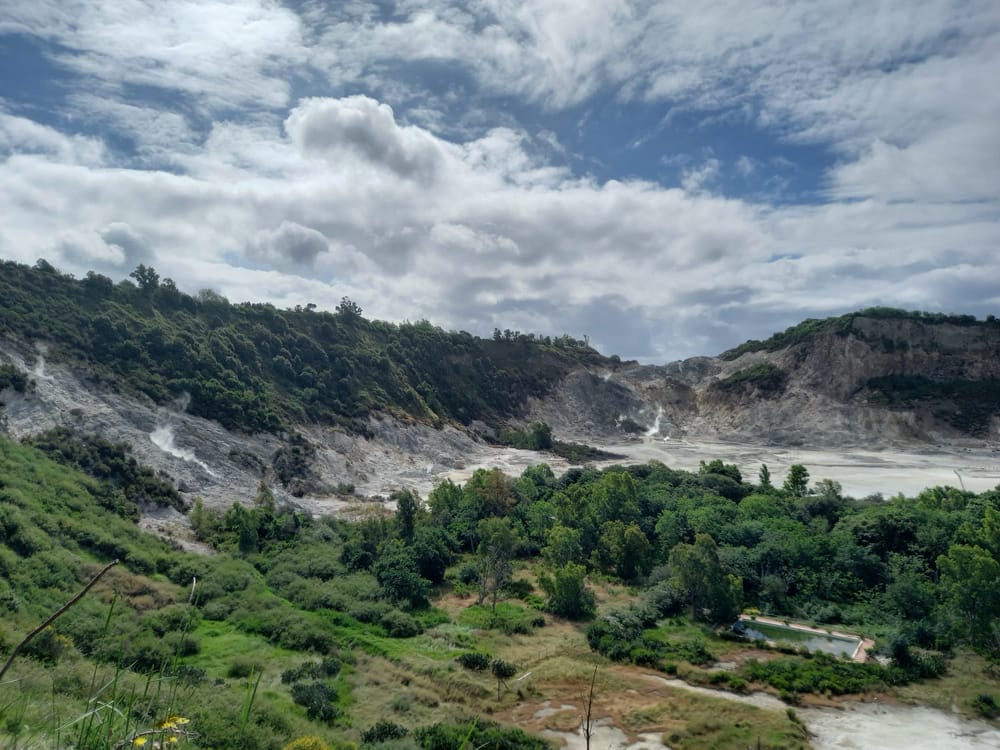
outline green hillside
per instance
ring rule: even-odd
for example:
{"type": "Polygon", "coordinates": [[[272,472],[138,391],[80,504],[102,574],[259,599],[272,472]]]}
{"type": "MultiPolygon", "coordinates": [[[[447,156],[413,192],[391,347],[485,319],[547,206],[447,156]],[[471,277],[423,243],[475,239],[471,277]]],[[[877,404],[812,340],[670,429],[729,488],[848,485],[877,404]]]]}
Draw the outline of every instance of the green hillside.
{"type": "Polygon", "coordinates": [[[96,587],[16,656],[0,684],[0,735],[9,747],[111,749],[174,736],[193,748],[282,748],[296,737],[312,735],[330,747],[456,748],[472,733],[487,747],[540,749],[538,739],[502,728],[519,722],[518,706],[577,700],[595,665],[602,671],[600,694],[617,722],[633,731],[668,731],[671,745],[686,750],[744,747],[765,736],[767,748],[805,748],[807,738],[793,716],[696,696],[642,692],[643,708],[626,712],[649,669],[737,692],[770,686],[793,704],[808,696],[893,691],[919,680],[926,700],[957,700],[961,710],[990,716],[1000,695],[1000,682],[983,659],[998,657],[995,628],[1000,608],[1000,490],[979,494],[935,487],[914,498],[844,498],[835,482],[810,484],[806,468],[797,467],[779,488],[763,470],[757,484],[745,481],[737,468],[715,459],[693,474],[654,463],[626,468],[574,469],[561,478],[540,465],[515,478],[480,469],[465,485],[442,482],[422,505],[411,493],[398,493],[395,518],[373,513],[361,521],[318,520],[276,503],[267,486],[221,513],[196,503],[189,516],[197,536],[217,551],[209,556],[184,552],[138,530],[131,505],[108,501],[109,493],[135,499],[142,490],[169,504],[172,496],[109,444],[88,445],[55,431],[40,441],[48,452],[0,438],[0,647],[5,654],[111,560],[121,561],[96,587]],[[875,636],[891,666],[853,664],[779,644],[780,658],[747,659],[747,644],[717,628],[745,609],[875,636]],[[962,674],[960,699],[947,681],[952,668],[962,674]],[[719,673],[711,664],[735,659],[736,671],[719,673]],[[65,464],[88,468],[94,479],[65,464]]]}
{"type": "Polygon", "coordinates": [[[246,431],[274,431],[307,422],[336,423],[363,430],[363,418],[373,411],[386,411],[432,423],[483,421],[498,425],[522,408],[528,396],[543,394],[576,364],[603,362],[601,355],[569,336],[550,338],[497,330],[493,339],[482,339],[463,332],[447,332],[426,322],[395,324],[364,319],[358,306],[345,298],[335,313],[318,312],[311,306],[282,311],[269,304],[234,304],[207,290],[194,297],[181,293],[169,279],[161,280],[153,269],[140,266],[132,275],[135,280],[118,283],[92,272],[81,280],[62,274],[43,260],[32,267],[4,261],[0,267],[0,334],[27,344],[43,342],[51,346],[52,356],[82,367],[96,380],[128,392],[144,393],[160,404],[189,393],[191,413],[246,431]]]}
{"type": "Polygon", "coordinates": [[[1000,328],[1000,321],[991,316],[982,321],[971,315],[952,315],[940,313],[913,311],[884,307],[872,307],[840,316],[821,319],[808,319],[772,336],[765,340],[749,340],[740,345],[721,354],[721,359],[732,360],[746,353],[761,351],[771,352],[811,341],[817,337],[829,333],[844,336],[856,331],[854,323],[857,318],[868,318],[886,320],[906,320],[931,325],[947,324],[966,327],[985,327],[1000,328]]]}

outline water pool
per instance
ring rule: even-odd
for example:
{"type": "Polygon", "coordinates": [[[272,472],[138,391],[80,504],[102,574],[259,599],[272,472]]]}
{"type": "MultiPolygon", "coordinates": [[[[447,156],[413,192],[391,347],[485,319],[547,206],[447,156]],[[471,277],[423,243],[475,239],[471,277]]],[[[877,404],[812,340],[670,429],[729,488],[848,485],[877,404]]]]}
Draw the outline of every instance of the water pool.
{"type": "Polygon", "coordinates": [[[818,651],[840,657],[852,658],[862,642],[862,638],[831,634],[801,627],[743,619],[733,626],[735,631],[752,640],[787,643],[791,645],[804,647],[814,652],[818,651]]]}

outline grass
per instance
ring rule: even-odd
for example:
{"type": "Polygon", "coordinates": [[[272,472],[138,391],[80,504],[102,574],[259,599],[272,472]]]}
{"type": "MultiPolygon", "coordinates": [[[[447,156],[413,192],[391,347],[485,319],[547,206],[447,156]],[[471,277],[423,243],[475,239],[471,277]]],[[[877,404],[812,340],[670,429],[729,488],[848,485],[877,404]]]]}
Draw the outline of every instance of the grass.
{"type": "Polygon", "coordinates": [[[942,677],[897,688],[894,694],[902,701],[928,705],[947,712],[957,711],[967,716],[978,716],[973,706],[974,700],[981,694],[991,694],[1000,702],[1000,670],[995,666],[990,670],[990,663],[981,656],[969,650],[961,650],[949,663],[947,673],[942,677]]]}
{"type": "MultiPolygon", "coordinates": [[[[606,666],[599,669],[595,686],[594,716],[623,730],[633,742],[642,734],[661,734],[664,743],[677,750],[742,750],[754,746],[759,738],[762,747],[795,750],[809,748],[806,732],[791,713],[772,710],[676,688],[653,681],[645,674],[648,670],[623,666],[606,666]]],[[[522,700],[504,709],[498,717],[533,732],[550,731],[577,733],[583,717],[584,698],[592,667],[581,663],[563,662],[565,674],[559,679],[548,679],[562,670],[540,670],[533,691],[522,700]]]]}
{"type": "Polygon", "coordinates": [[[743,750],[760,742],[761,747],[793,749],[810,747],[806,730],[789,713],[770,710],[722,699],[692,694],[683,690],[665,687],[658,690],[667,699],[650,706],[636,709],[624,715],[623,726],[634,732],[662,731],[663,741],[676,750],[743,750]]]}
{"type": "Polygon", "coordinates": [[[494,612],[489,606],[474,604],[462,610],[458,615],[458,623],[474,628],[484,630],[499,630],[506,633],[530,634],[539,622],[544,624],[544,616],[536,611],[531,611],[513,603],[505,602],[499,602],[494,612]]]}

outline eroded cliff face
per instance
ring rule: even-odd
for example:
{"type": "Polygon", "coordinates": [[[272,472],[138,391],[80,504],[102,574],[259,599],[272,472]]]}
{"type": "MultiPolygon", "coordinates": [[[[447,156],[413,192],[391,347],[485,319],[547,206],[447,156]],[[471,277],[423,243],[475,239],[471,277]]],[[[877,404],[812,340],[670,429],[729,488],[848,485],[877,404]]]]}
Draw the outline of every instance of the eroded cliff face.
{"type": "Polygon", "coordinates": [[[821,446],[954,442],[968,439],[988,442],[1000,440],[1000,388],[989,381],[1000,381],[1000,327],[927,323],[911,320],[856,317],[848,330],[828,331],[781,349],[752,351],[731,359],[701,357],[661,366],[624,366],[610,373],[574,373],[549,397],[532,403],[528,419],[543,419],[565,434],[582,440],[595,433],[608,437],[635,423],[644,432],[660,436],[714,438],[821,446]],[[940,393],[924,393],[918,398],[892,398],[896,393],[872,385],[874,379],[898,376],[927,382],[931,390],[941,385],[940,393]],[[977,387],[976,403],[949,394],[955,383],[977,387]],[[961,414],[973,407],[980,412],[974,425],[961,414]]]}
{"type": "MultiPolygon", "coordinates": [[[[439,429],[414,421],[403,421],[387,415],[370,417],[364,436],[318,425],[301,425],[296,430],[309,449],[296,469],[296,481],[285,486],[280,479],[277,457],[301,444],[290,435],[250,434],[227,430],[217,423],[186,413],[183,401],[159,407],[149,399],[119,394],[112,386],[59,362],[55,349],[50,356],[0,340],[0,364],[12,364],[30,377],[31,385],[24,394],[8,388],[0,393],[0,430],[17,441],[57,426],[127,444],[136,460],[168,476],[189,503],[200,497],[207,507],[224,510],[236,502],[251,503],[262,480],[268,483],[279,502],[290,503],[312,513],[364,513],[366,501],[384,501],[392,491],[408,487],[424,497],[442,480],[451,476],[461,480],[476,467],[498,465],[514,473],[542,460],[537,453],[492,446],[451,425],[439,429]]],[[[185,519],[171,509],[143,508],[144,526],[190,545],[185,519]]],[[[548,460],[557,471],[567,468],[566,462],[548,460]]]]}
{"type": "MultiPolygon", "coordinates": [[[[557,437],[614,448],[636,460],[648,460],[648,446],[668,440],[738,441],[745,444],[823,448],[908,446],[918,450],[931,446],[998,445],[1000,435],[1000,329],[996,326],[966,326],[856,317],[848,330],[826,331],[781,349],[759,348],[732,359],[701,357],[661,366],[619,365],[610,370],[576,369],[549,396],[529,402],[522,422],[547,421],[557,437]],[[887,376],[901,376],[936,383],[970,382],[976,387],[981,430],[973,434],[960,428],[969,421],[953,418],[970,402],[947,396],[893,401],[871,383],[887,376]]],[[[268,482],[278,499],[315,513],[357,513],[359,500],[384,499],[395,489],[410,488],[424,496],[445,477],[463,482],[476,468],[498,466],[513,474],[534,463],[548,462],[558,474],[569,466],[554,456],[498,447],[479,438],[490,429],[439,428],[382,414],[370,417],[364,436],[314,424],[296,428],[308,448],[294,468],[296,482],[282,484],[279,455],[295,451],[293,436],[234,432],[185,411],[183,402],[161,407],[142,397],[127,396],[60,361],[57,351],[33,350],[0,341],[0,360],[28,374],[33,383],[26,393],[0,392],[0,429],[17,440],[59,425],[129,445],[137,460],[169,476],[189,502],[200,496],[209,507],[224,509],[234,502],[251,503],[262,480],[268,482]]],[[[164,534],[184,522],[170,512],[147,508],[143,522],[164,534]]]]}

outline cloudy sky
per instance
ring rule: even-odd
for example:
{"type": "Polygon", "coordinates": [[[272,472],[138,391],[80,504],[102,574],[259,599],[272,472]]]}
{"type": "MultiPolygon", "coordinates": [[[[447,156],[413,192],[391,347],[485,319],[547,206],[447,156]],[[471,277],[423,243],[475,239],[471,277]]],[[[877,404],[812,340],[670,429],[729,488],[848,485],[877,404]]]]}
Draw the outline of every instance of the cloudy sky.
{"type": "Polygon", "coordinates": [[[124,277],[139,263],[151,264],[187,291],[211,288],[231,299],[333,307],[346,294],[371,316],[393,320],[427,319],[443,327],[489,335],[495,327],[590,338],[602,351],[653,362],[713,353],[800,321],[876,304],[983,315],[1000,311],[1000,4],[993,0],[715,0],[479,0],[418,2],[285,0],[0,0],[0,256],[29,263],[42,256],[66,272],[124,277]]]}

